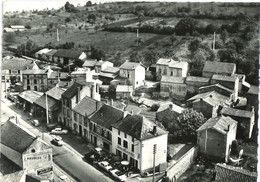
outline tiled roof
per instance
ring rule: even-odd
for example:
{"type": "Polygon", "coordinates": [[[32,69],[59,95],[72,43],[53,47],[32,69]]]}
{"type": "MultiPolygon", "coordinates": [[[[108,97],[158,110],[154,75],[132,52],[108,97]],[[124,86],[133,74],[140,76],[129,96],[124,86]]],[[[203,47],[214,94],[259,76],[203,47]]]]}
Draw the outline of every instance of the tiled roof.
{"type": "Polygon", "coordinates": [[[209,83],[210,79],[211,78],[203,77],[197,77],[193,76],[189,76],[186,78],[186,82],[202,82],[209,83]]]}
{"type": "Polygon", "coordinates": [[[66,98],[71,98],[76,95],[78,91],[78,87],[80,87],[80,91],[81,90],[84,84],[81,84],[77,82],[75,82],[61,95],[66,98]]]}
{"type": "Polygon", "coordinates": [[[161,82],[173,83],[177,83],[181,84],[185,83],[185,77],[178,77],[170,76],[162,75],[161,82]]]}
{"type": "Polygon", "coordinates": [[[221,114],[230,116],[234,116],[248,118],[252,118],[250,117],[254,116],[254,113],[250,111],[237,109],[225,107],[223,107],[221,111],[221,114]]]}
{"type": "Polygon", "coordinates": [[[24,180],[22,180],[23,176],[27,173],[26,172],[25,170],[19,170],[21,171],[12,172],[14,173],[9,173],[3,176],[3,177],[1,181],[4,182],[19,182],[24,180]]]}
{"type": "Polygon", "coordinates": [[[223,134],[226,134],[228,129],[228,126],[233,124],[237,124],[237,121],[236,121],[229,117],[222,116],[218,116],[218,117],[211,118],[206,121],[197,131],[201,131],[207,129],[213,129],[223,134]]]}
{"type": "Polygon", "coordinates": [[[35,53],[36,54],[43,54],[48,52],[52,50],[51,49],[45,48],[43,49],[42,49],[35,53]]]}
{"type": "Polygon", "coordinates": [[[100,71],[99,76],[111,78],[113,79],[117,77],[118,76],[112,73],[107,73],[101,72],[100,71]]]}
{"type": "Polygon", "coordinates": [[[94,67],[98,61],[96,60],[92,61],[86,60],[82,66],[83,67],[94,67]]]}
{"type": "Polygon", "coordinates": [[[179,114],[183,112],[185,109],[171,102],[167,103],[164,103],[160,104],[160,106],[158,110],[157,109],[157,113],[163,111],[167,109],[169,109],[170,105],[172,106],[172,111],[179,113],[179,114]]]}
{"type": "Polygon", "coordinates": [[[211,87],[215,88],[213,87],[218,87],[222,89],[231,93],[234,92],[232,90],[228,88],[221,85],[221,84],[218,83],[216,84],[204,86],[199,88],[199,90],[207,88],[213,88],[211,87]]]}
{"type": "Polygon", "coordinates": [[[44,94],[43,93],[30,90],[29,90],[22,92],[17,96],[20,97],[29,102],[32,104],[40,97],[44,94]]]}
{"type": "MultiPolygon", "coordinates": [[[[50,97],[47,97],[48,106],[48,110],[50,111],[54,111],[59,109],[59,105],[58,101],[50,97]]],[[[46,109],[46,96],[45,94],[43,95],[37,99],[34,103],[37,105],[42,107],[42,108],[46,109]]]]}
{"type": "Polygon", "coordinates": [[[169,65],[170,62],[173,61],[171,58],[160,58],[157,62],[156,64],[163,65],[169,65]]]}
{"type": "Polygon", "coordinates": [[[102,126],[103,127],[110,129],[112,124],[117,122],[123,118],[124,114],[124,112],[123,111],[111,106],[105,104],[89,119],[92,121],[97,124],[102,126]]]}
{"type": "MultiPolygon", "coordinates": [[[[231,102],[229,100],[225,100],[217,99],[213,97],[205,97],[207,98],[203,98],[203,101],[207,103],[212,106],[220,105],[225,106],[230,106],[231,102]]],[[[192,102],[194,103],[199,102],[202,100],[198,99],[194,101],[192,102]]]]}
{"type": "Polygon", "coordinates": [[[1,67],[2,65],[2,70],[21,70],[32,69],[34,65],[34,64],[32,60],[27,60],[22,58],[14,57],[10,59],[6,59],[8,58],[2,60],[2,62],[1,67]]]}
{"type": "Polygon", "coordinates": [[[259,87],[254,85],[251,85],[248,91],[248,94],[252,94],[257,95],[259,94],[259,87]]]}
{"type": "Polygon", "coordinates": [[[169,67],[174,68],[178,68],[182,69],[186,67],[188,67],[188,63],[187,62],[183,62],[182,60],[182,62],[178,61],[172,61],[169,65],[169,67]]]}
{"type": "Polygon", "coordinates": [[[139,140],[143,140],[155,137],[160,135],[167,134],[168,132],[164,130],[157,125],[153,122],[141,115],[127,115],[126,117],[117,123],[113,124],[113,127],[118,129],[118,130],[122,131],[139,140]],[[157,130],[156,135],[153,135],[152,132],[154,126],[156,126],[157,130]]]}
{"type": "Polygon", "coordinates": [[[119,67],[108,67],[103,70],[102,71],[102,72],[109,73],[117,73],[119,71],[119,67]]]}
{"type": "Polygon", "coordinates": [[[58,87],[55,87],[46,92],[48,96],[53,98],[57,100],[61,100],[61,96],[65,91],[66,90],[58,87]]]}
{"type": "Polygon", "coordinates": [[[82,115],[83,116],[89,116],[99,109],[101,106],[102,105],[101,102],[98,101],[94,99],[87,96],[86,96],[73,108],[73,112],[74,111],[82,115]],[[99,108],[97,108],[98,106],[99,108]]]}
{"type": "Polygon", "coordinates": [[[118,68],[123,69],[129,69],[127,70],[132,69],[136,69],[136,67],[140,66],[138,65],[144,66],[140,63],[138,63],[126,61],[127,62],[125,62],[118,68]]]}
{"type": "Polygon", "coordinates": [[[10,121],[5,122],[1,127],[1,132],[0,134],[1,138],[0,142],[4,145],[22,154],[34,141],[36,138],[36,136],[28,130],[20,126],[9,120],[10,121]]]}
{"type": "Polygon", "coordinates": [[[54,56],[68,58],[74,59],[78,59],[83,52],[83,51],[78,50],[64,49],[60,49],[56,51],[53,55],[54,56]]]}
{"type": "Polygon", "coordinates": [[[47,74],[47,70],[24,70],[22,74],[24,75],[27,74],[31,75],[32,73],[33,75],[36,74],[34,75],[41,74],[47,74]]]}
{"type": "Polygon", "coordinates": [[[116,90],[116,92],[132,92],[133,91],[133,87],[132,86],[124,85],[117,85],[116,90]]]}
{"type": "Polygon", "coordinates": [[[54,49],[51,50],[45,53],[43,53],[43,55],[52,56],[58,51],[54,49]]]}
{"type": "Polygon", "coordinates": [[[235,82],[238,78],[235,76],[227,76],[214,74],[212,77],[212,80],[218,80],[222,81],[235,82]]]}
{"type": "Polygon", "coordinates": [[[214,62],[210,61],[206,61],[203,69],[203,72],[209,72],[219,74],[225,74],[223,73],[229,74],[231,75],[234,71],[236,68],[236,64],[232,63],[216,62],[216,61],[214,62]]]}
{"type": "Polygon", "coordinates": [[[258,175],[257,172],[252,172],[244,169],[240,167],[231,166],[231,165],[217,163],[215,166],[216,175],[215,180],[217,182],[256,182],[257,180],[258,175]]]}

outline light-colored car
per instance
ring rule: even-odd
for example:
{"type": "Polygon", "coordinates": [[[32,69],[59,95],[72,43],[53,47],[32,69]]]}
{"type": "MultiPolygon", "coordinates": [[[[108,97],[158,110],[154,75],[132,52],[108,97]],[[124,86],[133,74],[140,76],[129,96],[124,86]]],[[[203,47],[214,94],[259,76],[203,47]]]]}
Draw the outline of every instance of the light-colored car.
{"type": "Polygon", "coordinates": [[[127,177],[125,174],[117,169],[113,169],[115,170],[111,170],[110,172],[115,178],[120,180],[121,181],[126,181],[127,177]]]}
{"type": "Polygon", "coordinates": [[[60,128],[56,128],[52,130],[51,130],[50,134],[68,134],[68,130],[67,130],[60,128]]]}
{"type": "Polygon", "coordinates": [[[31,120],[32,125],[37,126],[35,127],[40,126],[40,124],[39,120],[35,119],[33,120],[31,120]]]}
{"type": "Polygon", "coordinates": [[[110,171],[112,169],[112,165],[111,167],[107,161],[100,161],[102,162],[98,162],[98,166],[107,171],[110,171]]]}
{"type": "Polygon", "coordinates": [[[57,146],[61,146],[65,143],[63,142],[61,137],[54,137],[51,141],[51,143],[57,145],[57,146]]]}

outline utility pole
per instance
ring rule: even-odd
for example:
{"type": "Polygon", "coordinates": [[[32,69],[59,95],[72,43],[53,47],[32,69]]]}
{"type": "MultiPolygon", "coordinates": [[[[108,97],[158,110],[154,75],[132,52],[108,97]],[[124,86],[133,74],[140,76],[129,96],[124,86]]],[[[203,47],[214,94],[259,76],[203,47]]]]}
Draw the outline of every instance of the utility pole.
{"type": "Polygon", "coordinates": [[[47,124],[49,124],[49,120],[48,111],[48,105],[47,92],[46,94],[46,120],[47,124]]]}
{"type": "Polygon", "coordinates": [[[7,98],[7,94],[6,81],[6,74],[5,76],[5,98],[7,98]]]}
{"type": "Polygon", "coordinates": [[[157,144],[154,144],[153,149],[153,156],[154,154],[153,159],[153,182],[154,182],[155,174],[155,156],[157,149],[157,144]]]}
{"type": "Polygon", "coordinates": [[[57,42],[59,42],[59,36],[58,27],[57,30],[57,42]]]}
{"type": "Polygon", "coordinates": [[[26,47],[27,41],[25,44],[25,57],[26,55],[26,47]]]}
{"type": "Polygon", "coordinates": [[[137,27],[137,46],[139,46],[139,29],[137,27]]]}

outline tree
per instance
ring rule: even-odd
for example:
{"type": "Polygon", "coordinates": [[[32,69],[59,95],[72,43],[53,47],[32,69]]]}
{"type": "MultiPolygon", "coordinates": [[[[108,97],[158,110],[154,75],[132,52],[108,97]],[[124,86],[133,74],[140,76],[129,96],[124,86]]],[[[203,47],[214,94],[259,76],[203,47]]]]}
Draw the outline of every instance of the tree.
{"type": "Polygon", "coordinates": [[[201,125],[205,123],[206,120],[202,113],[197,112],[196,110],[191,109],[187,109],[177,117],[177,120],[178,124],[182,130],[182,136],[191,137],[196,137],[196,131],[201,125]]]}
{"type": "Polygon", "coordinates": [[[196,21],[192,18],[183,18],[185,19],[181,19],[177,24],[175,28],[175,33],[178,35],[184,35],[188,34],[193,35],[195,29],[196,21]]]}
{"type": "Polygon", "coordinates": [[[246,27],[243,31],[242,35],[241,36],[244,40],[249,41],[254,37],[255,33],[255,27],[253,25],[250,25],[246,26],[246,27]]]}
{"type": "Polygon", "coordinates": [[[20,47],[19,45],[17,49],[19,54],[27,56],[31,56],[34,55],[35,51],[38,49],[38,45],[37,45],[32,41],[28,41],[24,44],[21,44],[20,47]]]}
{"type": "Polygon", "coordinates": [[[92,6],[92,2],[90,1],[89,0],[86,4],[87,8],[88,7],[92,6]]]}
{"type": "Polygon", "coordinates": [[[88,21],[94,21],[95,23],[96,19],[96,15],[94,14],[89,14],[88,17],[88,21]]]}
{"type": "Polygon", "coordinates": [[[176,34],[172,34],[170,38],[170,39],[172,46],[177,39],[175,35],[176,34]]]}
{"type": "Polygon", "coordinates": [[[71,17],[66,17],[65,20],[66,24],[67,23],[71,21],[71,17]]]}
{"type": "Polygon", "coordinates": [[[91,49],[91,53],[90,58],[95,59],[96,59],[100,60],[105,59],[106,56],[104,52],[100,49],[92,46],[91,49]]]}
{"type": "Polygon", "coordinates": [[[152,112],[153,111],[157,111],[159,109],[160,105],[161,104],[156,103],[158,104],[153,104],[151,107],[152,112]]]}
{"type": "Polygon", "coordinates": [[[197,39],[192,41],[191,41],[188,47],[192,54],[197,51],[201,43],[201,41],[197,39]]]}
{"type": "Polygon", "coordinates": [[[98,25],[97,24],[94,28],[97,33],[97,30],[101,27],[98,25]]]}
{"type": "Polygon", "coordinates": [[[220,38],[223,42],[225,44],[228,37],[228,33],[226,29],[225,29],[223,30],[222,30],[220,34],[220,38]]]}
{"type": "Polygon", "coordinates": [[[12,43],[15,42],[15,34],[13,32],[9,32],[4,34],[3,33],[4,41],[8,43],[12,43]]]}

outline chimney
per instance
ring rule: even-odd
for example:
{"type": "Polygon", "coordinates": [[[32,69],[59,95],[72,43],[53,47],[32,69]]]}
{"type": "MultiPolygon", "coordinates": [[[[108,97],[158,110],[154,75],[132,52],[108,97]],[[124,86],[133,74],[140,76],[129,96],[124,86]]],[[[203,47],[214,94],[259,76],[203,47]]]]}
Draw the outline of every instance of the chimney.
{"type": "Polygon", "coordinates": [[[77,87],[77,92],[78,102],[79,102],[81,98],[80,97],[80,87],[77,87]]]}
{"type": "Polygon", "coordinates": [[[228,133],[230,129],[230,125],[229,123],[227,130],[228,133]]]}
{"type": "Polygon", "coordinates": [[[153,126],[153,129],[152,134],[155,135],[156,135],[157,131],[157,126],[153,126]]]}
{"type": "Polygon", "coordinates": [[[200,101],[203,101],[203,98],[200,98],[200,101]]]}
{"type": "Polygon", "coordinates": [[[169,109],[172,110],[173,108],[173,104],[169,104],[169,109]]]}
{"type": "Polygon", "coordinates": [[[213,97],[210,93],[209,97],[212,98],[213,97]]]}

